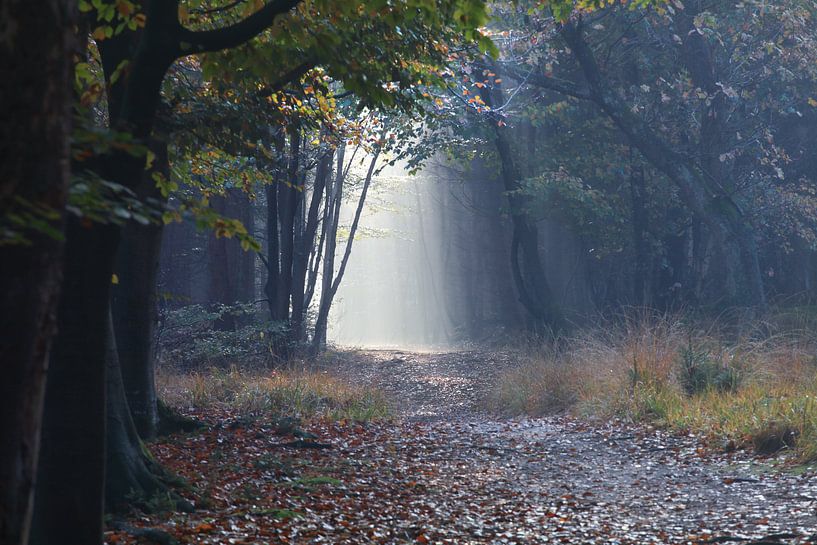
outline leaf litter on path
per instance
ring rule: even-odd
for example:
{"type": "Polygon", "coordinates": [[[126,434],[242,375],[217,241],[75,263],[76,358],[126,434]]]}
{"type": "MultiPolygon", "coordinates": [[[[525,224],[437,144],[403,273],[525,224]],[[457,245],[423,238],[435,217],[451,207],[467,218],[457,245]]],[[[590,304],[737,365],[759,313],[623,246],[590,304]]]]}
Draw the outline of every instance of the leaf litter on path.
{"type": "MultiPolygon", "coordinates": [[[[497,420],[478,411],[478,401],[505,360],[477,353],[424,354],[365,352],[338,364],[338,372],[357,382],[371,382],[389,391],[406,417],[390,423],[312,422],[307,428],[332,449],[282,449],[274,447],[288,439],[276,436],[272,425],[260,419],[165,440],[150,446],[158,459],[190,482],[199,508],[195,513],[135,517],[131,525],[161,527],[182,543],[489,544],[811,543],[817,541],[817,479],[813,473],[757,472],[755,461],[745,453],[717,454],[703,448],[699,439],[621,423],[590,424],[565,417],[497,420]]],[[[132,543],[135,539],[121,530],[106,533],[107,542],[132,543]]],[[[196,415],[209,420],[228,421],[228,413],[196,415]]]]}

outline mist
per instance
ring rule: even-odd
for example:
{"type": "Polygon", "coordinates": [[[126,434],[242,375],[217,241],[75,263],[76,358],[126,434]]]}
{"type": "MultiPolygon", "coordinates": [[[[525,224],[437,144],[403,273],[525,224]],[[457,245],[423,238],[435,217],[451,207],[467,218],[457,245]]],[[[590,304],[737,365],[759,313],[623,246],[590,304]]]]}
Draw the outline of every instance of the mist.
{"type": "MultiPolygon", "coordinates": [[[[440,186],[446,182],[431,168],[425,168],[414,176],[409,173],[404,163],[386,167],[373,181],[367,207],[364,211],[350,261],[330,316],[328,340],[336,345],[387,348],[433,349],[450,348],[455,345],[455,325],[450,318],[451,310],[447,304],[444,248],[441,243],[445,238],[439,196],[440,186]]],[[[341,215],[343,222],[349,223],[354,213],[355,202],[345,202],[341,215]]]]}

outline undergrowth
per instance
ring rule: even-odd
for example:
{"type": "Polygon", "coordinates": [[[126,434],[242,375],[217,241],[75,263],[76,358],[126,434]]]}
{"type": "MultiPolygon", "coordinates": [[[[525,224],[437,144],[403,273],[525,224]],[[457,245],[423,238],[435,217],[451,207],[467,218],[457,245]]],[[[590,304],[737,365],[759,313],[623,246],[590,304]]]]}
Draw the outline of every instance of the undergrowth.
{"type": "Polygon", "coordinates": [[[179,408],[223,408],[242,416],[270,415],[276,417],[321,418],[363,421],[389,417],[389,408],[382,394],[371,389],[346,383],[326,373],[306,370],[286,370],[242,369],[234,366],[227,369],[213,367],[203,371],[185,372],[169,369],[161,369],[157,374],[157,384],[161,398],[170,405],[179,408]]]}
{"type": "Polygon", "coordinates": [[[526,365],[503,376],[493,402],[497,409],[510,413],[538,415],[568,411],[586,417],[620,418],[704,434],[715,444],[727,448],[750,448],[761,454],[772,454],[781,450],[793,450],[800,462],[817,462],[817,342],[812,329],[796,330],[787,326],[788,333],[774,333],[775,326],[766,322],[736,333],[718,327],[699,328],[680,317],[662,316],[642,312],[600,326],[574,337],[531,349],[526,365]]]}

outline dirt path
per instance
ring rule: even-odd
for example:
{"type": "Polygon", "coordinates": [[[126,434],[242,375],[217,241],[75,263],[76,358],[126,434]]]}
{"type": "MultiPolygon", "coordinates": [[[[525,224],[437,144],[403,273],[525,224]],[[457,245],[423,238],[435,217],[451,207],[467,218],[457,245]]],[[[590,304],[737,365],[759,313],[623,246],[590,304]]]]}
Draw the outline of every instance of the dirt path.
{"type": "MultiPolygon", "coordinates": [[[[798,475],[771,471],[769,464],[742,453],[712,454],[695,437],[678,437],[656,430],[637,429],[620,424],[588,425],[566,418],[498,420],[483,413],[483,403],[501,371],[514,364],[509,356],[472,352],[436,353],[425,354],[395,351],[367,351],[343,359],[337,372],[354,381],[372,384],[387,391],[406,420],[402,433],[417,440],[407,440],[394,450],[395,465],[414,465],[424,493],[416,497],[416,510],[425,505],[450,505],[450,519],[434,510],[434,539],[453,539],[452,543],[670,543],[707,542],[807,543],[817,541],[817,479],[813,472],[798,475]],[[517,514],[503,520],[492,515],[495,509],[502,513],[506,501],[517,514]],[[423,477],[423,467],[433,468],[433,476],[423,477]]],[[[369,454],[361,450],[353,455],[365,460],[369,454]]]]}
{"type": "MultiPolygon", "coordinates": [[[[702,544],[706,543],[801,544],[817,542],[817,477],[811,472],[800,476],[776,472],[744,454],[714,455],[694,439],[612,423],[590,425],[566,418],[503,420],[484,413],[482,401],[496,386],[498,374],[514,364],[510,356],[475,352],[425,354],[391,351],[342,353],[327,366],[352,382],[379,386],[391,396],[402,419],[369,423],[313,421],[308,430],[325,448],[288,448],[274,421],[264,417],[236,419],[228,408],[204,408],[191,414],[214,425],[191,434],[169,437],[149,446],[158,460],[190,484],[182,493],[197,506],[193,513],[133,514],[126,524],[106,531],[106,542],[121,545],[153,543],[144,537],[137,538],[133,527],[158,528],[182,544],[344,544],[349,545],[470,544],[702,544]]],[[[162,497],[150,500],[161,508],[162,497]]]]}

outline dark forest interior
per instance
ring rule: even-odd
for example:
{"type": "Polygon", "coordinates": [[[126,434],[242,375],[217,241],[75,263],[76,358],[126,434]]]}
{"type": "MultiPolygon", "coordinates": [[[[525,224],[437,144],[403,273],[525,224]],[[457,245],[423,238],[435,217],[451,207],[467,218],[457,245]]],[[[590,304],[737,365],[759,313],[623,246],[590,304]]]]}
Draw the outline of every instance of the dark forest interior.
{"type": "Polygon", "coordinates": [[[43,0],[34,3],[0,0],[0,365],[0,545],[191,543],[685,543],[806,544],[817,536],[817,0],[358,0],[43,0]]]}

